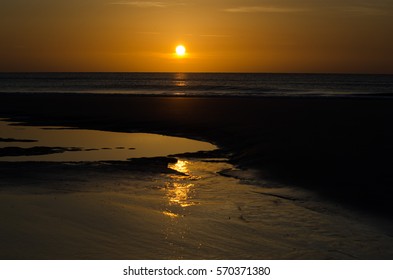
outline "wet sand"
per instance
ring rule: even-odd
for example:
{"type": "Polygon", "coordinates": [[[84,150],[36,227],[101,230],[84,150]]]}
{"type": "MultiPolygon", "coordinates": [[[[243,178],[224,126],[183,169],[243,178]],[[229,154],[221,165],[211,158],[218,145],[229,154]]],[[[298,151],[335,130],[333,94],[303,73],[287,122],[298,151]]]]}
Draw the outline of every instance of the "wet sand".
{"type": "Polygon", "coordinates": [[[59,125],[117,131],[157,132],[168,135],[175,135],[205,140],[219,146],[231,155],[231,162],[243,168],[256,168],[261,172],[261,176],[311,189],[344,203],[356,205],[367,211],[374,211],[391,216],[393,212],[392,202],[393,198],[393,130],[390,123],[393,118],[393,100],[381,98],[219,98],[143,97],[116,95],[48,94],[40,94],[1,94],[0,99],[0,117],[10,117],[14,120],[41,125],[59,125]]]}
{"type": "Polygon", "coordinates": [[[196,161],[189,170],[190,176],[177,177],[162,166],[155,170],[142,163],[144,171],[122,167],[65,167],[59,163],[45,167],[1,164],[1,223],[6,226],[0,240],[6,240],[1,258],[10,259],[127,259],[160,258],[301,259],[390,259],[393,246],[392,231],[389,226],[392,215],[392,180],[393,131],[390,125],[393,113],[393,101],[388,99],[260,98],[194,98],[121,96],[117,95],[39,94],[0,94],[0,117],[37,125],[57,125],[116,131],[155,132],[204,140],[218,145],[229,159],[229,163],[196,161]],[[241,169],[234,171],[231,163],[241,169]]]}
{"type": "Polygon", "coordinates": [[[393,229],[388,221],[359,213],[327,202],[313,193],[286,186],[276,186],[251,180],[240,180],[230,177],[217,175],[219,171],[232,167],[226,162],[207,162],[180,157],[174,167],[187,174],[166,170],[166,165],[161,165],[160,169],[146,162],[138,166],[118,163],[113,166],[107,163],[82,164],[38,163],[16,163],[12,166],[4,164],[10,171],[7,178],[0,181],[0,220],[2,227],[0,234],[1,246],[0,259],[7,259],[389,259],[393,258],[393,229]],[[12,170],[28,169],[24,176],[11,176],[12,170]]]}

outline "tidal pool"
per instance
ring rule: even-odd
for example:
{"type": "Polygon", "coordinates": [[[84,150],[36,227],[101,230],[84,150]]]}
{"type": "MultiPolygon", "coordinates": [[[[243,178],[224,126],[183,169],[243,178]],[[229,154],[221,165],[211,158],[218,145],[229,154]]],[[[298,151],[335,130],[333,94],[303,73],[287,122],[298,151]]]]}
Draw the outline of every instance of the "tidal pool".
{"type": "Polygon", "coordinates": [[[145,133],[127,133],[68,128],[64,127],[40,127],[19,125],[4,121],[0,121],[0,161],[94,161],[117,160],[126,160],[130,158],[150,157],[167,156],[171,154],[176,154],[188,152],[207,151],[217,149],[216,146],[206,142],[184,138],[145,133]]]}

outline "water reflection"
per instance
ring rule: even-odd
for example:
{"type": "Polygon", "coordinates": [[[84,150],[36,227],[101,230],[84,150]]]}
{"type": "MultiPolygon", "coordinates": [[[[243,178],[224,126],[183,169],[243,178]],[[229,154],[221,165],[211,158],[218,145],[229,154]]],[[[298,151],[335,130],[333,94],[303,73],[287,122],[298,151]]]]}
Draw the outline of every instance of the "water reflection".
{"type": "Polygon", "coordinates": [[[175,164],[170,164],[169,167],[181,173],[176,175],[163,175],[160,183],[161,213],[163,220],[161,232],[163,243],[166,249],[166,253],[174,259],[179,259],[185,256],[191,256],[187,253],[192,251],[192,257],[202,256],[203,252],[210,247],[209,241],[205,242],[199,233],[205,232],[204,226],[211,228],[206,222],[206,217],[216,217],[233,222],[227,217],[237,215],[239,210],[232,203],[222,199],[222,197],[229,198],[227,185],[235,179],[217,176],[218,171],[233,167],[227,163],[219,162],[204,162],[200,160],[192,159],[179,159],[175,164]],[[219,213],[217,209],[221,211],[233,210],[230,215],[219,213]],[[217,190],[224,191],[223,195],[217,193],[217,190]],[[220,208],[216,208],[218,204],[220,208]]]}
{"type": "Polygon", "coordinates": [[[172,154],[205,150],[212,150],[217,147],[209,143],[184,138],[142,133],[128,133],[75,129],[69,129],[62,127],[44,127],[16,126],[0,119],[0,161],[90,161],[113,160],[126,160],[129,158],[150,157],[165,156],[172,154]]]}
{"type": "Polygon", "coordinates": [[[190,172],[188,165],[191,164],[185,160],[179,160],[174,164],[169,164],[169,168],[185,174],[185,176],[172,175],[168,176],[176,182],[171,182],[167,184],[166,191],[167,189],[166,195],[169,200],[169,205],[178,205],[184,208],[196,204],[196,203],[191,201],[192,197],[192,193],[194,192],[195,184],[189,183],[187,179],[191,179],[190,172]]]}
{"type": "Polygon", "coordinates": [[[189,162],[184,160],[180,160],[180,159],[174,164],[169,164],[169,166],[168,167],[179,172],[183,173],[187,175],[189,174],[189,170],[188,168],[189,162]]]}
{"type": "Polygon", "coordinates": [[[177,87],[186,87],[188,85],[186,80],[187,78],[186,74],[184,73],[177,73],[175,74],[174,85],[177,87]]]}
{"type": "Polygon", "coordinates": [[[179,217],[179,215],[169,211],[163,211],[162,213],[166,216],[170,217],[171,218],[175,218],[179,217]]]}
{"type": "Polygon", "coordinates": [[[185,175],[172,175],[172,174],[168,176],[169,180],[165,186],[165,196],[167,200],[168,204],[168,208],[164,211],[162,213],[167,216],[173,218],[179,217],[180,215],[175,212],[187,207],[192,206],[198,204],[193,199],[195,192],[195,184],[189,182],[196,179],[190,174],[189,168],[190,162],[185,160],[179,160],[174,164],[169,164],[168,167],[181,173],[185,175]]]}
{"type": "Polygon", "coordinates": [[[167,188],[167,192],[166,194],[169,200],[169,204],[172,205],[178,205],[184,208],[184,207],[188,207],[196,204],[195,202],[191,201],[194,188],[194,184],[180,183],[174,182],[167,188]]]}
{"type": "Polygon", "coordinates": [[[178,159],[178,161],[174,164],[169,164],[168,167],[181,173],[174,175],[172,174],[167,176],[167,181],[165,184],[164,193],[165,201],[165,210],[161,213],[168,218],[164,226],[163,231],[164,238],[170,249],[174,252],[171,253],[178,258],[183,255],[183,251],[187,247],[182,243],[189,239],[190,235],[190,226],[189,221],[186,217],[189,215],[191,206],[198,204],[198,203],[194,201],[196,190],[196,185],[191,182],[195,179],[192,174],[192,162],[185,160],[178,159]]]}

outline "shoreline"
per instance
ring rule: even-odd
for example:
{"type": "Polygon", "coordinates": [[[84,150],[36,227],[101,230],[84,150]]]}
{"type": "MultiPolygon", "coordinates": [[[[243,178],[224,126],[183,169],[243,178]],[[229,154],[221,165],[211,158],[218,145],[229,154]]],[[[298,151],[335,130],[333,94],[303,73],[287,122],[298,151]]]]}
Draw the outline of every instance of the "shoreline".
{"type": "Polygon", "coordinates": [[[96,92],[86,92],[46,91],[36,91],[38,92],[31,91],[27,92],[23,91],[19,92],[0,92],[0,95],[6,96],[9,95],[19,95],[20,97],[33,95],[50,96],[56,95],[61,96],[83,96],[87,95],[90,96],[105,97],[103,96],[112,97],[116,96],[118,97],[122,96],[126,98],[130,97],[131,98],[174,98],[217,99],[289,99],[287,100],[296,99],[326,99],[341,100],[350,99],[354,100],[359,99],[393,99],[393,94],[387,93],[375,93],[371,94],[367,93],[347,93],[338,95],[316,94],[310,94],[308,95],[303,93],[296,95],[297,94],[285,95],[280,95],[276,93],[272,94],[240,94],[236,95],[232,94],[228,95],[223,94],[217,95],[216,93],[203,95],[199,94],[187,94],[165,93],[150,94],[136,93],[126,93],[96,92]]]}
{"type": "Polygon", "coordinates": [[[250,168],[259,170],[261,176],[265,178],[291,184],[316,191],[341,203],[355,206],[367,211],[374,211],[391,217],[393,210],[390,202],[393,198],[392,179],[393,135],[389,120],[393,119],[393,100],[376,98],[336,98],[238,97],[176,97],[87,94],[50,94],[28,93],[26,94],[0,94],[0,117],[32,125],[58,125],[92,129],[128,132],[149,132],[207,141],[218,146],[226,153],[230,154],[230,162],[240,168],[250,168]]]}

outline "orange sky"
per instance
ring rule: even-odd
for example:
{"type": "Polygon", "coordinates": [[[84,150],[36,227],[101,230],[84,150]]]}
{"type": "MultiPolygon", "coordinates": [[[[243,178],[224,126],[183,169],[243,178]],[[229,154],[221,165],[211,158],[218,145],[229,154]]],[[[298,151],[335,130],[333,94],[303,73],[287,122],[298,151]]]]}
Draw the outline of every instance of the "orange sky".
{"type": "Polygon", "coordinates": [[[298,0],[193,0],[189,1],[175,0],[147,1],[103,0],[2,0],[0,4],[0,71],[183,71],[200,72],[208,71],[231,72],[340,72],[363,73],[393,73],[393,2],[389,0],[364,1],[360,0],[298,0]],[[174,56],[175,46],[181,43],[187,48],[187,57],[180,59],[174,56]]]}

